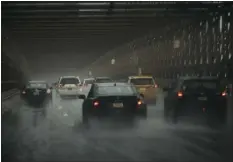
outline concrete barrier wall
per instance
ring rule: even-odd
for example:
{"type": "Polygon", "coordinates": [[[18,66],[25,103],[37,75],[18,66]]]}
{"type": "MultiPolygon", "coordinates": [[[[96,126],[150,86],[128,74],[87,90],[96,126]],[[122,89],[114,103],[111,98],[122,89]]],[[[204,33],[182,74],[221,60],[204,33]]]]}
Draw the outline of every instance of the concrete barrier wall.
{"type": "Polygon", "coordinates": [[[2,92],[4,92],[13,89],[22,87],[22,86],[29,78],[30,73],[29,72],[29,67],[28,67],[26,59],[24,57],[23,53],[20,52],[20,48],[12,37],[7,31],[4,27],[2,30],[2,50],[1,54],[2,60],[1,59],[2,73],[1,83],[2,85],[2,92]]]}

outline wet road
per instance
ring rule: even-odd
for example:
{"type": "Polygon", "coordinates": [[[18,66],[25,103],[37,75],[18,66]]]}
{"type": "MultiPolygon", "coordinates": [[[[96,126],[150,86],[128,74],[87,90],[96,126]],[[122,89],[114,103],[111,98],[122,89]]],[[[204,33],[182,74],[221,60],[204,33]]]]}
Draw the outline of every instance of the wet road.
{"type": "Polygon", "coordinates": [[[181,123],[175,126],[164,123],[162,115],[163,113],[163,94],[160,93],[157,105],[149,105],[149,116],[147,121],[141,122],[137,128],[129,129],[130,128],[106,129],[95,129],[87,131],[83,130],[80,126],[81,118],[81,110],[82,100],[76,99],[61,100],[57,95],[54,90],[52,100],[42,108],[34,108],[30,107],[25,103],[21,101],[16,97],[7,103],[13,110],[12,113],[6,114],[2,117],[2,153],[3,161],[24,161],[28,160],[33,161],[95,161],[143,161],[157,161],[164,162],[171,161],[176,162],[201,161],[205,162],[209,161],[213,162],[224,161],[224,148],[222,144],[224,138],[221,130],[216,130],[210,129],[203,125],[184,124],[181,123]]]}

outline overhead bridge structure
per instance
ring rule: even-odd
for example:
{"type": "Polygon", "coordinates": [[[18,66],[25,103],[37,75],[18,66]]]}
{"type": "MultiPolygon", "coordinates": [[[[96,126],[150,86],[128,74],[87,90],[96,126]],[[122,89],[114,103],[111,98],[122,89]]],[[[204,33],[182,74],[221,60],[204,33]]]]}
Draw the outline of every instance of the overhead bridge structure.
{"type": "MultiPolygon", "coordinates": [[[[2,23],[15,39],[16,42],[31,41],[41,45],[56,42],[56,47],[62,44],[68,48],[74,46],[78,48],[77,53],[91,53],[102,54],[102,57],[97,57],[95,61],[83,68],[80,72],[85,76],[91,71],[94,76],[105,75],[115,77],[125,77],[129,75],[136,74],[140,68],[144,74],[150,74],[161,80],[161,85],[166,80],[170,80],[182,75],[195,75],[205,69],[206,75],[217,75],[224,78],[230,78],[229,70],[231,65],[233,47],[232,43],[233,7],[231,2],[126,2],[2,2],[2,23]],[[112,60],[116,61],[112,64],[112,60]]],[[[55,46],[52,50],[56,51],[55,46]]]]}

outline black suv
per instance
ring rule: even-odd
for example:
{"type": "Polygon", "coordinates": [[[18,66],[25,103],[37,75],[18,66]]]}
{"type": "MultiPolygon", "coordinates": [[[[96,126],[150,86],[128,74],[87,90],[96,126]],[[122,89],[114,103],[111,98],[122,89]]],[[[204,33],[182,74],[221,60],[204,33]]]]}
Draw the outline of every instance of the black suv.
{"type": "Polygon", "coordinates": [[[217,77],[183,77],[171,84],[170,88],[167,88],[168,92],[166,97],[164,99],[164,115],[165,119],[173,121],[175,124],[178,120],[178,117],[187,116],[197,117],[198,116],[204,116],[210,119],[218,119],[218,121],[224,121],[226,113],[227,107],[227,97],[226,99],[227,93],[225,87],[217,77]]]}

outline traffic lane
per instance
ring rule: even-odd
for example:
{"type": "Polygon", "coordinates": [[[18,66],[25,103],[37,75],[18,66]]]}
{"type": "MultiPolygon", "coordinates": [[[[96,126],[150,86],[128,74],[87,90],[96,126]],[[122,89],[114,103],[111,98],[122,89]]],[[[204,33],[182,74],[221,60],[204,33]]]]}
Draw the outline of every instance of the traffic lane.
{"type": "Polygon", "coordinates": [[[76,98],[70,98],[62,99],[56,91],[54,91],[53,106],[51,110],[51,117],[55,123],[55,121],[58,123],[64,124],[65,126],[69,126],[73,127],[75,123],[80,122],[81,118],[81,109],[83,101],[83,100],[76,98]]]}
{"type": "MultiPolygon", "coordinates": [[[[193,161],[194,157],[198,161],[220,161],[222,157],[219,155],[218,142],[220,132],[214,132],[202,126],[180,125],[174,126],[164,123],[162,115],[163,107],[163,94],[159,95],[159,99],[156,105],[148,105],[148,120],[141,122],[137,128],[133,129],[120,129],[99,130],[95,129],[88,131],[81,129],[74,129],[70,123],[81,117],[80,116],[82,100],[61,100],[53,91],[52,107],[47,108],[47,112],[44,118],[37,118],[37,125],[33,124],[34,118],[36,118],[35,113],[32,109],[23,104],[20,108],[20,112],[17,119],[9,115],[9,119],[17,121],[12,124],[9,122],[3,127],[8,128],[8,133],[15,137],[10,138],[5,136],[2,141],[8,139],[8,145],[5,143],[3,147],[7,153],[4,157],[15,157],[14,161],[35,160],[45,161],[52,160],[64,161],[81,160],[114,160],[139,161],[144,160],[171,161],[193,161]],[[63,105],[61,110],[56,107],[63,105]],[[68,116],[64,116],[64,112],[67,112],[68,116]],[[11,147],[6,150],[6,145],[11,147]],[[9,129],[11,125],[11,133],[9,129]]],[[[7,134],[5,128],[4,134],[7,134]]]]}
{"type": "Polygon", "coordinates": [[[64,161],[68,158],[74,160],[110,160],[114,159],[119,160],[133,161],[148,160],[169,160],[179,159],[182,152],[181,157],[186,161],[199,158],[200,161],[204,161],[209,160],[216,161],[216,159],[221,159],[213,148],[213,141],[207,139],[210,133],[213,136],[219,135],[201,126],[191,129],[190,128],[191,125],[185,125],[173,127],[173,126],[165,124],[162,117],[163,111],[163,95],[160,95],[156,106],[154,105],[149,105],[148,108],[149,112],[147,121],[141,122],[138,128],[133,130],[134,129],[115,130],[111,129],[107,130],[102,130],[94,129],[86,132],[81,129],[79,131],[73,132],[65,137],[67,145],[71,148],[67,139],[69,139],[73,148],[79,147],[77,145],[82,145],[82,149],[78,151],[73,151],[68,153],[63,151],[60,149],[64,143],[60,145],[58,144],[50,148],[57,156],[53,156],[52,160],[59,160],[61,156],[64,161]],[[207,151],[201,148],[202,145],[208,148],[210,153],[206,154],[207,151]],[[195,133],[194,139],[188,137],[188,135],[195,133]],[[180,136],[179,132],[183,135],[184,136],[180,136]],[[201,134],[202,138],[198,138],[201,134]],[[92,157],[89,156],[91,152],[92,157]],[[59,158],[55,158],[59,155],[59,158]]]}
{"type": "MultiPolygon", "coordinates": [[[[6,106],[10,111],[9,111],[2,116],[2,150],[3,160],[8,160],[12,161],[16,160],[14,156],[16,155],[20,155],[21,152],[24,153],[28,151],[23,151],[24,149],[22,138],[27,137],[28,137],[28,134],[35,133],[35,129],[36,130],[46,125],[47,119],[47,113],[49,109],[52,105],[51,101],[46,102],[40,107],[35,107],[29,104],[18,95],[19,96],[16,96],[10,100],[3,101],[3,103],[2,104],[6,106]]],[[[29,149],[29,153],[30,151],[32,149],[29,149]]]]}
{"type": "MultiPolygon", "coordinates": [[[[111,153],[107,155],[109,161],[115,156],[112,155],[118,154],[118,159],[121,160],[126,160],[126,159],[135,161],[146,160],[191,161],[195,159],[198,161],[222,161],[222,159],[224,154],[222,146],[223,144],[221,131],[213,130],[209,128],[204,125],[197,125],[182,123],[175,125],[170,125],[164,122],[163,115],[164,98],[164,94],[160,93],[158,96],[158,101],[156,105],[148,105],[148,119],[144,121],[141,121],[136,129],[124,130],[119,131],[109,130],[102,130],[98,131],[98,133],[96,129],[85,134],[88,139],[93,142],[96,148],[109,153],[111,153]]],[[[96,158],[100,158],[98,155],[96,158]]]]}
{"type": "MultiPolygon", "coordinates": [[[[82,142],[84,149],[81,151],[71,153],[62,152],[59,145],[54,145],[50,149],[58,155],[62,155],[64,162],[69,156],[69,159],[78,160],[76,159],[85,160],[92,160],[96,159],[101,160],[111,160],[114,158],[120,160],[151,160],[156,159],[160,160],[166,158],[165,154],[170,154],[168,159],[178,159],[181,149],[182,154],[187,156],[184,161],[196,159],[198,154],[203,161],[211,159],[214,161],[217,159],[221,159],[216,152],[215,148],[217,144],[213,147],[213,141],[208,139],[209,135],[218,136],[218,133],[213,132],[203,126],[181,125],[174,126],[164,123],[163,118],[163,94],[158,95],[158,101],[156,105],[148,105],[148,119],[145,121],[141,121],[136,129],[126,130],[128,129],[116,130],[102,130],[94,129],[87,132],[82,129],[79,129],[71,133],[64,137],[69,145],[67,139],[69,139],[74,148],[82,142]],[[210,156],[205,155],[205,150],[201,148],[203,144],[206,147],[210,150],[210,156]],[[89,157],[85,152],[91,152],[94,151],[92,154],[93,157],[89,157]],[[159,150],[162,144],[162,154],[159,150]],[[176,145],[176,150],[171,146],[176,145]],[[84,156],[79,154],[83,152],[84,156]],[[194,138],[190,136],[194,134],[194,138]],[[151,152],[157,153],[155,155],[151,152]]],[[[78,100],[71,101],[63,100],[59,103],[63,105],[63,111],[70,111],[72,115],[78,110],[81,114],[81,105],[82,101],[78,100]],[[78,106],[70,110],[68,106],[74,105],[73,101],[76,101],[78,106]]],[[[54,155],[52,160],[57,160],[61,159],[56,159],[54,155]]],[[[62,121],[65,121],[65,117],[61,115],[63,117],[62,121]]],[[[73,120],[74,122],[77,116],[75,115],[73,120]]],[[[79,115],[80,119],[81,115],[79,115]]]]}

